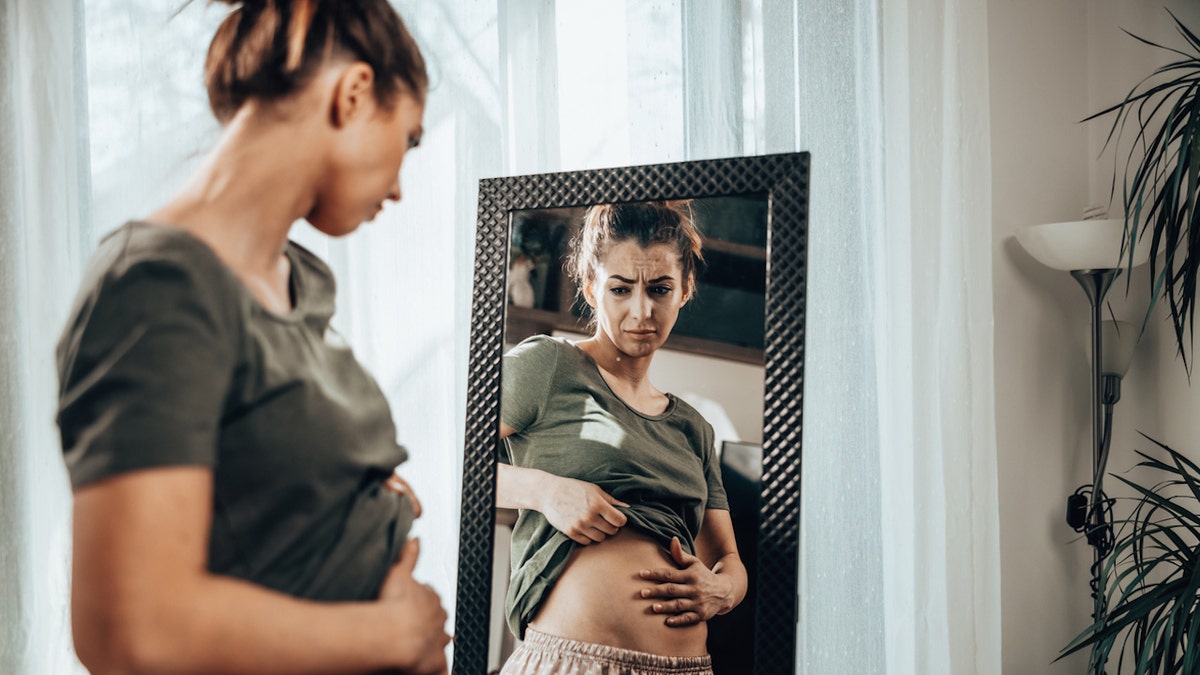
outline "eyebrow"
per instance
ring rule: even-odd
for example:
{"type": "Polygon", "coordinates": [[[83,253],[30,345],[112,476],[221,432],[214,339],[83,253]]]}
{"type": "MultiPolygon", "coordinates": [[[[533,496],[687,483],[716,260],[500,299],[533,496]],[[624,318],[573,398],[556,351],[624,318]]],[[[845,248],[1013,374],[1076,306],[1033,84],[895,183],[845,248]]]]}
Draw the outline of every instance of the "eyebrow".
{"type": "MultiPolygon", "coordinates": [[[[670,275],[666,275],[653,279],[649,280],[647,284],[655,284],[667,281],[673,281],[674,277],[670,275]]],[[[620,282],[628,284],[635,284],[634,280],[625,278],[615,274],[610,276],[610,279],[614,279],[620,282]]]]}

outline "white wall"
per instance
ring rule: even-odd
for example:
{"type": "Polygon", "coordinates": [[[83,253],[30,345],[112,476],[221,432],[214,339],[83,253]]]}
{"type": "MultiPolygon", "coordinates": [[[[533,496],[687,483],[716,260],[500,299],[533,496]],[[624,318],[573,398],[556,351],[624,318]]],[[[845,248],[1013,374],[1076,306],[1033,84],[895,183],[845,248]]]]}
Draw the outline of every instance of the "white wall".
{"type": "Polygon", "coordinates": [[[1046,3],[1039,0],[992,0],[988,3],[992,138],[996,409],[1001,558],[1003,673],[1080,673],[1086,663],[1077,659],[1047,666],[1085,621],[1090,605],[1086,587],[1090,553],[1063,521],[1065,497],[1086,480],[1089,450],[1086,370],[1081,329],[1086,319],[1086,299],[1069,276],[1049,271],[1030,258],[1011,237],[1024,224],[1078,219],[1088,203],[1086,132],[1075,122],[1087,115],[1086,33],[1080,20],[1087,12],[1087,0],[1046,3]]]}
{"type": "MultiPolygon", "coordinates": [[[[1164,57],[1119,31],[1123,28],[1152,39],[1180,44],[1161,2],[1118,0],[992,0],[988,3],[992,132],[996,406],[1002,560],[1003,670],[1008,673],[1079,673],[1087,664],[1080,656],[1050,665],[1060,649],[1088,624],[1091,605],[1088,589],[1090,550],[1064,523],[1065,498],[1090,478],[1090,403],[1087,346],[1088,307],[1084,294],[1068,275],[1041,267],[1011,238],[1021,225],[1079,219],[1085,207],[1106,203],[1113,167],[1111,156],[1099,157],[1110,120],[1078,124],[1085,116],[1118,101],[1164,57]]],[[[1109,473],[1123,471],[1135,463],[1133,448],[1148,449],[1136,434],[1139,429],[1200,455],[1200,427],[1195,414],[1200,394],[1188,389],[1169,334],[1153,323],[1125,380],[1115,422],[1109,473]]],[[[1145,284],[1135,280],[1129,300],[1121,283],[1109,294],[1117,317],[1141,322],[1145,284]]],[[[1192,28],[1200,24],[1200,9],[1192,3],[1166,2],[1192,28]]]]}
{"type": "Polygon", "coordinates": [[[762,366],[731,361],[663,349],[656,354],[649,373],[650,379],[660,389],[671,392],[695,407],[714,427],[717,448],[721,448],[721,441],[725,440],[761,443],[764,405],[764,370],[762,366]]]}

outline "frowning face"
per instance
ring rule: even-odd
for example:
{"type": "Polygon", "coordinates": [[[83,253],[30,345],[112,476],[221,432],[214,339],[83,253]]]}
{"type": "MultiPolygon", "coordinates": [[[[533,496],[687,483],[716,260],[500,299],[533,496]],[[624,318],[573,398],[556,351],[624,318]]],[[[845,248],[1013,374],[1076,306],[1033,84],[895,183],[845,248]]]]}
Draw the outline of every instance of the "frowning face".
{"type": "Polygon", "coordinates": [[[689,294],[677,251],[667,244],[652,244],[644,248],[632,239],[610,246],[594,271],[594,280],[585,291],[585,298],[594,310],[597,324],[596,339],[609,342],[629,358],[649,357],[665,343],[689,294]]]}

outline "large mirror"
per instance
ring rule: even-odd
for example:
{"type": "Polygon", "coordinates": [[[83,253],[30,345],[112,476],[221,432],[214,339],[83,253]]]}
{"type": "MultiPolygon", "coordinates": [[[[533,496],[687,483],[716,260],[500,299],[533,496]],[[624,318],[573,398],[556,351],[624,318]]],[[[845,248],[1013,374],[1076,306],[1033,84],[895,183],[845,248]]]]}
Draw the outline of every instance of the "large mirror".
{"type": "Polygon", "coordinates": [[[499,442],[501,355],[531,335],[554,335],[573,343],[590,337],[589,311],[564,267],[564,256],[590,205],[679,199],[702,233],[706,265],[697,270],[695,296],[682,308],[666,343],[655,354],[649,376],[656,386],[700,413],[713,428],[713,470],[720,473],[739,552],[749,575],[748,593],[737,609],[708,621],[708,648],[715,673],[794,673],[797,595],[808,160],[807,153],[789,154],[481,180],[475,275],[454,664],[454,673],[477,675],[496,671],[517,644],[504,620],[503,603],[510,576],[509,544],[518,512],[495,508],[497,458],[505,449],[499,442]]]}

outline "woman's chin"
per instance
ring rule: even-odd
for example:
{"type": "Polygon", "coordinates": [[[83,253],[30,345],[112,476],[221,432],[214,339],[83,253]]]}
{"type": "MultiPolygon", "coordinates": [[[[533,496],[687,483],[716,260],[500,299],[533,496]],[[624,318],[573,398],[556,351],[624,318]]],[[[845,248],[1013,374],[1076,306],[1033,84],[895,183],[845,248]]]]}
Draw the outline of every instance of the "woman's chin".
{"type": "Polygon", "coordinates": [[[325,217],[319,214],[314,214],[307,217],[308,222],[317,230],[322,233],[332,237],[342,237],[354,232],[362,225],[364,221],[360,219],[348,218],[341,218],[325,217]]]}
{"type": "Polygon", "coordinates": [[[642,358],[652,356],[662,345],[662,341],[656,339],[654,340],[624,340],[617,348],[626,356],[630,358],[642,358]]]}

